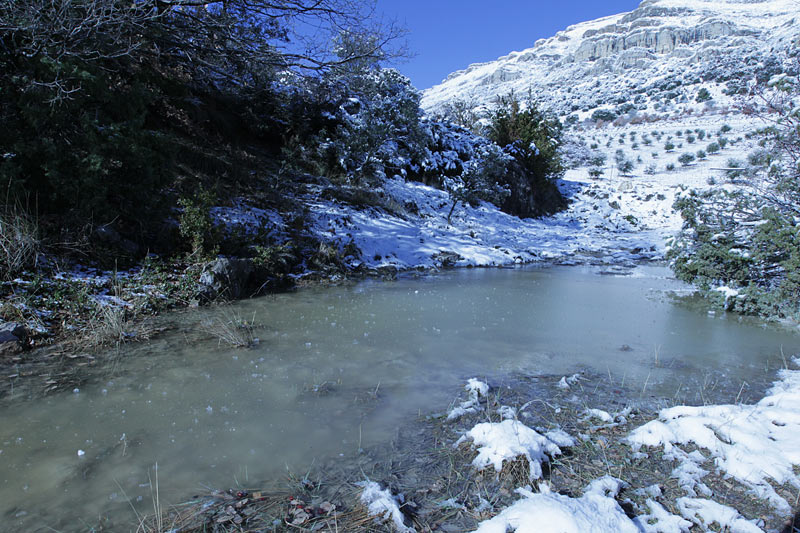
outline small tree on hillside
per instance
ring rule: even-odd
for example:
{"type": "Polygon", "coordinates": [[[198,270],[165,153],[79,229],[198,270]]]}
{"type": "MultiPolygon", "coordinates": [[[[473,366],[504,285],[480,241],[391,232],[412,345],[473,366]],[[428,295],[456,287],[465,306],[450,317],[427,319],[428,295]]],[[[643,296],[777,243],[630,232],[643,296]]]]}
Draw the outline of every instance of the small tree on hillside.
{"type": "MultiPolygon", "coordinates": [[[[498,98],[494,109],[489,118],[487,137],[513,157],[520,166],[529,185],[535,201],[535,213],[520,213],[524,216],[551,214],[565,207],[566,202],[555,184],[553,180],[563,175],[565,169],[559,150],[562,140],[562,125],[558,120],[548,117],[540,110],[530,96],[526,102],[522,102],[511,92],[510,94],[498,98]]],[[[505,183],[510,186],[512,199],[517,192],[512,184],[505,183]]]]}
{"type": "Polygon", "coordinates": [[[699,90],[695,100],[699,103],[701,103],[709,101],[712,99],[711,95],[707,88],[704,87],[699,90]]]}
{"type": "Polygon", "coordinates": [[[615,152],[615,163],[620,173],[624,175],[630,174],[633,170],[634,164],[631,160],[626,157],[623,150],[620,149],[615,152]]]}
{"type": "Polygon", "coordinates": [[[682,165],[683,166],[689,166],[695,159],[695,155],[694,155],[690,153],[685,153],[680,156],[679,156],[678,160],[682,165]]]}

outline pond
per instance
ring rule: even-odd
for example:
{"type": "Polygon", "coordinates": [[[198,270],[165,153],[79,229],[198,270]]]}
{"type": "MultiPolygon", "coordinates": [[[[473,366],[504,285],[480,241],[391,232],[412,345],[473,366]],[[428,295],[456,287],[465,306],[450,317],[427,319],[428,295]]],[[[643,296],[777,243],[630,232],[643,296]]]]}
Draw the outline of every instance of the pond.
{"type": "Polygon", "coordinates": [[[493,383],[513,374],[564,375],[584,371],[639,392],[639,396],[697,403],[713,398],[732,401],[772,380],[783,350],[787,357],[800,351],[800,337],[794,331],[723,313],[713,313],[691,298],[675,296],[691,292],[660,266],[644,266],[617,276],[593,267],[569,267],[461,270],[388,282],[369,281],[342,287],[309,289],[241,302],[225,308],[223,315],[254,319],[259,342],[253,349],[230,348],[209,333],[209,322],[221,317],[219,308],[184,314],[178,327],[147,343],[126,345],[100,377],[79,390],[4,406],[0,433],[0,529],[11,531],[86,531],[112,516],[111,529],[128,530],[138,513],[151,512],[157,472],[159,501],[165,506],[212,488],[257,487],[261,481],[307,470],[316,460],[353,456],[362,448],[391,439],[400,424],[419,415],[446,412],[468,377],[483,377],[493,383]]]}

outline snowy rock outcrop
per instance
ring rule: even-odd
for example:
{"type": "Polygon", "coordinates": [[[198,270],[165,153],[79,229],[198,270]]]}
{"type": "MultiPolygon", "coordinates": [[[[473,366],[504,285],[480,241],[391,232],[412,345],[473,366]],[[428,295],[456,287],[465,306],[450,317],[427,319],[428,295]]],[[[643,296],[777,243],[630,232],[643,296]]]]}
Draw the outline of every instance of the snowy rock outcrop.
{"type": "MultiPolygon", "coordinates": [[[[733,93],[742,89],[741,84],[755,77],[761,79],[782,70],[790,49],[797,44],[800,33],[800,4],[789,0],[645,0],[633,11],[574,25],[550,38],[537,41],[531,49],[511,53],[492,62],[470,65],[467,69],[453,73],[439,85],[425,90],[421,105],[430,112],[441,112],[449,101],[457,99],[465,100],[476,107],[491,104],[496,96],[514,91],[524,95],[530,90],[536,100],[560,115],[593,109],[615,101],[633,101],[636,94],[657,92],[672,93],[676,87],[665,88],[664,84],[673,80],[680,81],[680,95],[691,99],[696,91],[690,87],[717,84],[733,93]]],[[[640,99],[638,106],[642,112],[647,102],[640,99]]]]}

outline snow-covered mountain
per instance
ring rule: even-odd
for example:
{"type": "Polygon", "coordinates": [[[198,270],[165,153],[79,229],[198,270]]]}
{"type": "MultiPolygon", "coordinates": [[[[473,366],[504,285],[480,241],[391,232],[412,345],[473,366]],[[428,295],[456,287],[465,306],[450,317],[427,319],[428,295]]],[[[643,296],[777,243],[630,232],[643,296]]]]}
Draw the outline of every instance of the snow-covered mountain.
{"type": "Polygon", "coordinates": [[[571,26],[550,38],[537,41],[532,48],[511,53],[492,62],[470,65],[467,69],[453,73],[439,85],[424,91],[422,106],[430,112],[439,112],[455,98],[477,107],[492,103],[497,96],[511,92],[526,98],[528,91],[545,107],[563,117],[573,114],[580,120],[588,119],[594,110],[606,109],[618,116],[672,111],[682,103],[697,103],[698,93],[704,86],[718,106],[726,104],[731,96],[744,92],[754,78],[764,79],[784,70],[793,62],[786,58],[800,40],[800,0],[644,0],[636,10],[571,26]]]}

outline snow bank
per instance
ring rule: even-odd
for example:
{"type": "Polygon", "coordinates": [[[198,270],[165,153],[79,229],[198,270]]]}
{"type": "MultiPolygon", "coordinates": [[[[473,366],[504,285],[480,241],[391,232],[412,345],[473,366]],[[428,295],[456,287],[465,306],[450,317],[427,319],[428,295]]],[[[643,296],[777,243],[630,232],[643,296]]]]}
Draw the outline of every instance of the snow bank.
{"type": "MultiPolygon", "coordinates": [[[[306,197],[303,202],[308,206],[312,232],[321,240],[337,244],[342,249],[352,242],[361,252],[361,258],[352,265],[360,263],[372,268],[392,266],[400,269],[441,267],[441,261],[436,259],[444,252],[455,255],[454,266],[498,266],[567,258],[579,253],[605,254],[609,262],[621,262],[648,257],[659,257],[663,251],[665,236],[674,234],[676,226],[663,233],[632,231],[622,215],[595,197],[577,195],[569,211],[544,219],[522,219],[502,212],[491,204],[483,203],[477,206],[460,205],[455,209],[449,225],[446,219],[453,199],[445,192],[419,183],[389,177],[382,185],[387,204],[396,206],[391,212],[384,208],[373,207],[362,209],[319,197],[306,197]],[[661,251],[645,252],[653,247],[661,251]],[[635,253],[619,250],[640,250],[635,253]]],[[[566,188],[580,189],[583,185],[572,181],[566,188]]]]}
{"type": "Polygon", "coordinates": [[[404,516],[399,507],[404,501],[403,495],[393,496],[388,489],[382,489],[378,483],[367,480],[356,484],[364,489],[361,495],[360,500],[368,509],[369,514],[385,520],[391,520],[399,532],[404,533],[415,533],[414,529],[405,525],[404,516]]]}
{"type": "Polygon", "coordinates": [[[701,458],[686,452],[678,446],[693,444],[708,451],[719,471],[740,481],[760,498],[767,500],[782,513],[789,514],[792,508],[774,489],[771,483],[792,485],[800,490],[800,479],[792,469],[800,463],[800,371],[784,369],[780,371],[778,380],[761,401],[754,405],[724,405],[693,407],[680,406],[662,410],[658,419],[639,427],[627,437],[635,451],[644,446],[663,446],[665,452],[682,462],[673,474],[682,481],[688,477],[702,477],[702,472],[698,471],[701,458]]]}
{"type": "Polygon", "coordinates": [[[478,448],[478,455],[471,464],[480,470],[491,465],[499,473],[502,469],[503,462],[507,460],[511,461],[521,456],[527,458],[530,468],[530,479],[539,479],[542,475],[541,463],[561,453],[559,446],[574,446],[574,440],[564,432],[559,430],[542,435],[516,420],[507,419],[499,423],[480,423],[475,426],[456,442],[456,446],[470,439],[478,448]]]}
{"type": "Polygon", "coordinates": [[[518,533],[606,533],[610,532],[625,533],[639,533],[640,529],[625,514],[613,497],[618,492],[621,482],[612,478],[602,478],[589,486],[582,497],[576,499],[551,492],[546,485],[541,485],[542,493],[533,493],[524,489],[516,490],[523,498],[493,518],[480,523],[475,533],[505,533],[511,531],[518,533]],[[612,494],[608,495],[606,489],[613,486],[612,494]]]}

